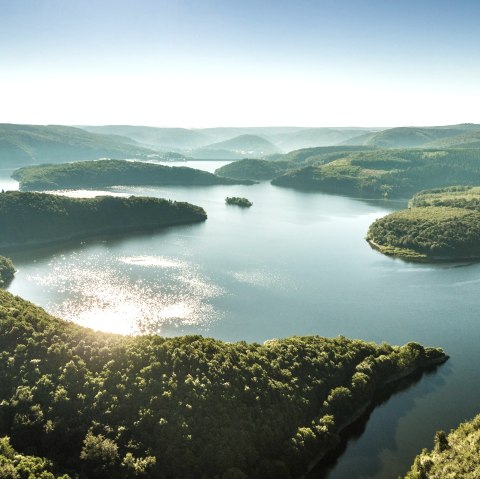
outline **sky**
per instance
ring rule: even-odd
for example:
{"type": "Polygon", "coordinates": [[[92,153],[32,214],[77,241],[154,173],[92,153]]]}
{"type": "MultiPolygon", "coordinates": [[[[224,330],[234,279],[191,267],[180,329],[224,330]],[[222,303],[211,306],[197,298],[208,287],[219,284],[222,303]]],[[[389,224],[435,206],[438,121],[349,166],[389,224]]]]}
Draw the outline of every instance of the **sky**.
{"type": "Polygon", "coordinates": [[[88,0],[0,0],[0,123],[88,125],[121,124],[195,128],[222,126],[392,126],[480,123],[480,0],[88,0]]]}

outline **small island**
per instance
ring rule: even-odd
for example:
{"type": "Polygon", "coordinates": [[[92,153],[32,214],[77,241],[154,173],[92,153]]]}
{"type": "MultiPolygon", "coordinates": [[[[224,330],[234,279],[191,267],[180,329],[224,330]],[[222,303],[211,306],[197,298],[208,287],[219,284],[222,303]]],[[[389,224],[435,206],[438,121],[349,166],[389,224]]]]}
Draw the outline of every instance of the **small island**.
{"type": "Polygon", "coordinates": [[[173,225],[206,221],[207,215],[202,208],[188,203],[178,202],[163,199],[143,197],[127,197],[101,196],[93,198],[77,198],[41,193],[9,191],[0,194],[0,248],[12,249],[58,242],[72,239],[89,237],[104,234],[113,234],[153,229],[173,225]]]}
{"type": "Polygon", "coordinates": [[[442,478],[469,479],[474,479],[478,477],[478,472],[480,469],[480,456],[478,452],[478,440],[480,433],[480,414],[472,420],[464,423],[456,429],[451,431],[448,435],[443,431],[439,431],[435,434],[433,450],[429,451],[425,449],[416,457],[410,470],[405,477],[405,479],[438,479],[442,478]]]}
{"type": "Polygon", "coordinates": [[[390,214],[375,221],[369,228],[366,239],[372,247],[385,254],[413,261],[448,261],[480,258],[480,187],[454,186],[446,188],[428,190],[420,192],[410,200],[408,209],[390,214]]]}
{"type": "Polygon", "coordinates": [[[236,205],[242,207],[250,207],[254,204],[251,201],[244,197],[228,197],[225,199],[225,203],[229,205],[236,205]]]}
{"type": "Polygon", "coordinates": [[[137,161],[107,159],[103,160],[74,162],[75,163],[53,164],[24,167],[17,170],[11,176],[19,182],[20,191],[42,191],[62,189],[77,189],[81,188],[90,189],[101,188],[121,185],[126,186],[202,186],[225,185],[250,185],[256,183],[251,180],[234,179],[215,175],[206,171],[185,167],[173,167],[137,161]]]}
{"type": "Polygon", "coordinates": [[[0,287],[5,287],[13,280],[16,270],[11,260],[3,256],[0,256],[0,287]]]}
{"type": "MultiPolygon", "coordinates": [[[[201,477],[273,479],[301,476],[339,442],[338,433],[359,417],[372,402],[377,392],[386,385],[448,360],[443,350],[410,343],[400,347],[344,338],[295,337],[267,341],[263,344],[229,343],[198,336],[167,338],[156,336],[124,336],[97,332],[54,317],[27,301],[0,289],[0,349],[5,359],[0,390],[0,437],[9,437],[18,453],[47,459],[54,466],[48,470],[94,479],[113,477],[129,479],[153,477],[195,479],[201,477]]],[[[14,454],[6,438],[0,445],[0,458],[14,454]]]]}

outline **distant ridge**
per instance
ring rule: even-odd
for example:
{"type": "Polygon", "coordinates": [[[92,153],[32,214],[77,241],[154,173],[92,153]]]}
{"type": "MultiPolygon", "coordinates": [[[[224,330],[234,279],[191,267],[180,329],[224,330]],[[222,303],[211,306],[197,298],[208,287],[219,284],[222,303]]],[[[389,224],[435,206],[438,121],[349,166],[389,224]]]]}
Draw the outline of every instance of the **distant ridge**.
{"type": "MultiPolygon", "coordinates": [[[[204,149],[213,151],[220,150],[226,152],[233,152],[236,156],[240,155],[242,157],[248,156],[251,157],[260,157],[279,152],[279,148],[266,139],[257,135],[243,134],[228,140],[208,145],[204,149]]],[[[202,154],[202,149],[194,150],[190,153],[194,157],[202,154]]]]}
{"type": "Polygon", "coordinates": [[[129,138],[116,135],[101,135],[88,132],[82,129],[68,126],[52,125],[45,126],[35,125],[0,124],[0,166],[19,166],[44,162],[60,162],[95,159],[114,156],[122,158],[141,158],[155,153],[155,151],[142,147],[129,138]]]}
{"type": "Polygon", "coordinates": [[[472,124],[461,124],[457,125],[432,127],[399,127],[387,129],[377,133],[358,136],[345,141],[343,145],[354,145],[371,146],[381,148],[416,148],[420,147],[424,148],[437,147],[461,147],[463,146],[471,148],[471,144],[480,140],[480,125],[472,124]]]}

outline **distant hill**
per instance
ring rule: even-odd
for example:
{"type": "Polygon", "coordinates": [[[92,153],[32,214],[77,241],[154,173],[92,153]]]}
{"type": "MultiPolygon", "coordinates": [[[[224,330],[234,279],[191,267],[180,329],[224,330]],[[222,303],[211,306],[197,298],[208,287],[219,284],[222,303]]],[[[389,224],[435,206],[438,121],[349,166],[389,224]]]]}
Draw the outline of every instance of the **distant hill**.
{"type": "Polygon", "coordinates": [[[78,128],[54,125],[44,126],[32,125],[0,124],[0,165],[4,167],[19,166],[44,162],[59,162],[97,159],[101,157],[139,158],[148,156],[156,153],[155,151],[142,147],[129,138],[119,136],[94,134],[78,128]]]}
{"type": "MultiPolygon", "coordinates": [[[[207,145],[203,150],[215,151],[220,150],[227,152],[231,152],[236,156],[240,155],[242,157],[261,157],[266,155],[275,153],[279,151],[278,147],[266,139],[257,135],[246,134],[237,136],[229,140],[207,145]]],[[[190,153],[192,157],[197,158],[199,154],[202,158],[202,149],[194,150],[190,153]]]]}
{"type": "Polygon", "coordinates": [[[303,148],[329,146],[339,145],[358,136],[373,135],[377,133],[376,131],[358,128],[306,128],[293,133],[289,133],[275,138],[275,143],[284,151],[290,151],[303,148]]]}
{"type": "Polygon", "coordinates": [[[369,151],[331,154],[324,156],[322,161],[306,161],[297,168],[273,179],[272,184],[282,186],[356,196],[373,197],[405,197],[425,188],[436,188],[461,184],[468,185],[480,185],[480,149],[446,149],[442,150],[412,149],[376,149],[369,151]]]}
{"type": "MultiPolygon", "coordinates": [[[[271,151],[274,144],[274,151],[285,152],[300,148],[337,145],[354,137],[366,134],[375,135],[381,128],[363,128],[359,127],[341,128],[320,127],[316,128],[294,127],[229,127],[196,129],[174,128],[165,128],[123,125],[107,125],[105,126],[81,126],[84,130],[95,133],[126,136],[143,146],[149,148],[181,152],[189,156],[193,149],[196,158],[205,159],[235,159],[245,157],[240,151],[253,151],[247,149],[242,145],[232,149],[231,145],[218,146],[218,143],[227,142],[241,136],[255,136],[272,143],[267,151],[271,151]],[[212,152],[221,148],[226,152],[219,155],[212,152]]],[[[260,147],[259,151],[263,151],[260,147]]]]}
{"type": "Polygon", "coordinates": [[[460,124],[460,125],[433,127],[405,127],[391,128],[373,134],[371,133],[364,134],[347,140],[342,144],[347,145],[356,145],[371,146],[379,148],[416,148],[420,147],[424,148],[449,147],[473,147],[470,144],[480,141],[480,125],[470,124],[460,124]]]}
{"type": "Polygon", "coordinates": [[[194,130],[182,128],[161,128],[142,126],[116,125],[109,125],[105,126],[82,126],[81,128],[87,131],[95,133],[112,135],[120,135],[128,137],[134,140],[145,147],[156,149],[179,151],[185,151],[204,146],[213,142],[217,141],[216,137],[212,136],[199,130],[194,130]]]}
{"type": "Polygon", "coordinates": [[[459,135],[451,137],[444,138],[436,140],[424,145],[424,147],[431,148],[480,148],[480,131],[474,131],[465,132],[459,135]]]}

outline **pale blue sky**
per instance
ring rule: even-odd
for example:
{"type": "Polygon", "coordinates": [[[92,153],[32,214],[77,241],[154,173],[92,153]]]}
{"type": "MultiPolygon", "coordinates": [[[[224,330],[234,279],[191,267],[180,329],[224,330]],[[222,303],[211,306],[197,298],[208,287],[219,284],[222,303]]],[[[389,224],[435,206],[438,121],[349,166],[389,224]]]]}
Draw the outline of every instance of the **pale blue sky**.
{"type": "Polygon", "coordinates": [[[83,124],[139,124],[183,127],[268,125],[331,126],[380,126],[441,124],[480,121],[480,2],[463,0],[287,0],[170,0],[0,0],[0,122],[83,124]]]}

